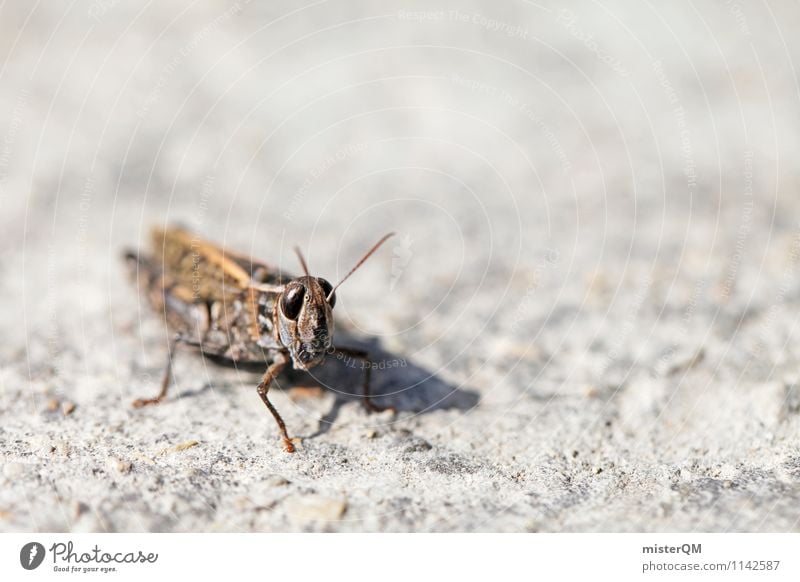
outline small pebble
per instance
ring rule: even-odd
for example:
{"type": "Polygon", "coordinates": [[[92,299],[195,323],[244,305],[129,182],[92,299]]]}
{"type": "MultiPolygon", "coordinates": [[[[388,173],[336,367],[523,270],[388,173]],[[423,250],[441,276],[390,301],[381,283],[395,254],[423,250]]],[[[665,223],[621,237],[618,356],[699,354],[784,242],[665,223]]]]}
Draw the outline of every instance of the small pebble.
{"type": "Polygon", "coordinates": [[[44,435],[37,435],[31,438],[30,443],[31,450],[41,455],[47,455],[55,452],[56,448],[50,438],[44,435]]]}
{"type": "Polygon", "coordinates": [[[136,453],[133,455],[135,459],[144,463],[148,465],[154,465],[155,463],[154,459],[148,456],[141,453],[136,453]]]}
{"type": "Polygon", "coordinates": [[[181,443],[172,448],[177,452],[183,451],[187,449],[198,445],[200,443],[195,440],[189,440],[181,443]]]}
{"type": "Polygon", "coordinates": [[[194,440],[188,440],[173,446],[165,448],[160,450],[157,454],[157,456],[178,452],[181,452],[198,445],[200,441],[194,440]]]}
{"type": "Polygon", "coordinates": [[[334,521],[340,519],[345,513],[348,505],[344,499],[336,499],[312,495],[303,497],[289,497],[284,503],[287,513],[292,520],[299,523],[306,523],[316,521],[334,521]]]}
{"type": "Polygon", "coordinates": [[[294,386],[288,392],[289,398],[295,402],[308,399],[321,399],[324,395],[324,390],[318,386],[294,386]]]}
{"type": "Polygon", "coordinates": [[[26,467],[23,463],[12,462],[4,465],[3,470],[3,474],[6,478],[10,479],[14,479],[22,477],[26,472],[26,467]]]}
{"type": "Polygon", "coordinates": [[[84,503],[76,500],[73,500],[71,504],[71,508],[73,519],[77,519],[90,508],[84,503]]]}
{"type": "Polygon", "coordinates": [[[118,472],[121,474],[126,474],[130,472],[132,468],[132,463],[128,461],[123,460],[114,458],[108,458],[108,464],[109,468],[118,472]]]}
{"type": "Polygon", "coordinates": [[[270,475],[264,479],[264,483],[271,487],[279,487],[288,485],[290,483],[287,479],[282,476],[278,475],[270,475]]]}

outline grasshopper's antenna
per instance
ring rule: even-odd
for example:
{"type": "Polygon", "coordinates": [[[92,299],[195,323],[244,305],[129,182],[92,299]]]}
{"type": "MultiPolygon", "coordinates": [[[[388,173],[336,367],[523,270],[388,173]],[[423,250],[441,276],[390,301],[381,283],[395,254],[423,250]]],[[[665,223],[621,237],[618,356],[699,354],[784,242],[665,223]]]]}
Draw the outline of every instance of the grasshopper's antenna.
{"type": "Polygon", "coordinates": [[[295,246],[294,249],[297,255],[302,267],[306,277],[310,277],[309,271],[305,260],[299,246],[295,246]]]}
{"type": "Polygon", "coordinates": [[[371,255],[388,239],[396,234],[395,232],[390,232],[381,238],[358,262],[332,289],[325,300],[331,301],[330,300],[334,293],[354,272],[358,270],[371,255]]]}

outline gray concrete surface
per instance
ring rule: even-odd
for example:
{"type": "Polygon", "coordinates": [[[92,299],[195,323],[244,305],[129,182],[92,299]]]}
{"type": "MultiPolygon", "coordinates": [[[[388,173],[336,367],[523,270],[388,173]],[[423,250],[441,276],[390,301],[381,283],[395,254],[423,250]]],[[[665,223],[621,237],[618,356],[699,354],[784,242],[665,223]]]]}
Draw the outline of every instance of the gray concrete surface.
{"type": "Polygon", "coordinates": [[[44,5],[17,0],[0,5],[0,322],[0,531],[800,531],[800,206],[797,2],[577,3],[566,11],[553,2],[402,3],[395,8],[369,2],[150,3],[104,0],[44,5]],[[274,424],[255,393],[256,373],[218,368],[190,353],[177,354],[175,390],[161,407],[133,411],[130,401],[154,392],[166,350],[164,329],[127,280],[119,258],[123,247],[144,245],[150,224],[181,221],[214,240],[297,271],[292,244],[305,248],[312,271],[335,281],[378,236],[391,229],[400,235],[340,291],[336,314],[355,342],[372,346],[387,367],[374,373],[375,390],[400,412],[367,416],[355,398],[360,373],[333,361],[313,376],[284,377],[273,399],[302,446],[294,457],[281,452],[274,424]]]}

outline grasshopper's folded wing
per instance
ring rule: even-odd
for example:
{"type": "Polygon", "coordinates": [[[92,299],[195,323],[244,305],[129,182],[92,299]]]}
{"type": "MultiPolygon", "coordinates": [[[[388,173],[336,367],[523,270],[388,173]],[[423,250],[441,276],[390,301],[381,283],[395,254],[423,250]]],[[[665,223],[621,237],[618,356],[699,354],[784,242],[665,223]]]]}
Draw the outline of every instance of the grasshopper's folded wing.
{"type": "Polygon", "coordinates": [[[226,250],[183,229],[174,227],[165,229],[157,228],[152,231],[154,259],[162,263],[164,271],[188,290],[195,301],[207,302],[232,300],[250,288],[262,284],[277,285],[280,277],[276,269],[246,256],[226,250]]]}

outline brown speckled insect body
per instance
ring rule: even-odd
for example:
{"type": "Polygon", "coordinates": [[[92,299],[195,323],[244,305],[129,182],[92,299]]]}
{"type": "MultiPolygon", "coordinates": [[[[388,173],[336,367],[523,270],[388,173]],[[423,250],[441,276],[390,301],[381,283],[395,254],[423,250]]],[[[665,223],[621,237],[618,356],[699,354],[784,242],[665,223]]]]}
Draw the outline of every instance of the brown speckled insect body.
{"type": "MultiPolygon", "coordinates": [[[[165,399],[171,380],[172,355],[178,344],[194,346],[204,354],[236,363],[263,363],[268,366],[257,388],[258,393],[279,426],[285,449],[289,452],[296,451],[282,418],[268,398],[269,386],[290,361],[296,369],[307,370],[322,363],[327,354],[340,354],[368,361],[368,354],[361,350],[333,347],[334,324],[332,311],[336,301],[335,290],[361,266],[393,233],[379,240],[335,287],[323,278],[311,277],[301,253],[296,248],[305,276],[292,277],[252,258],[223,249],[180,228],[153,229],[152,235],[153,253],[148,257],[129,250],[124,256],[153,308],[164,316],[173,336],[159,394],[153,398],[135,400],[134,407],[157,404],[165,399]]],[[[369,392],[369,365],[365,365],[363,402],[369,410],[382,410],[372,403],[369,392]]]]}

